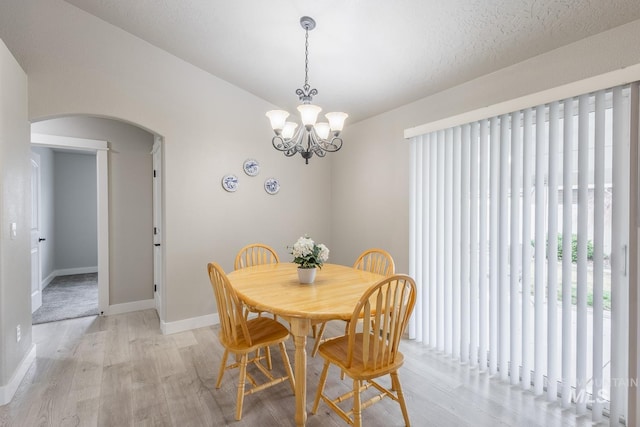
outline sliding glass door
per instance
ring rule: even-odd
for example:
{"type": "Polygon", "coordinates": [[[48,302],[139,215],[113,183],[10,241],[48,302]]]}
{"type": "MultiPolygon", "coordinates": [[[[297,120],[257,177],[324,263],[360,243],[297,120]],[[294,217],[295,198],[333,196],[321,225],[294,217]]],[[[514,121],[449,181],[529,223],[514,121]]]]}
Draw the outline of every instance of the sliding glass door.
{"type": "Polygon", "coordinates": [[[574,404],[578,413],[591,409],[595,421],[608,414],[613,422],[626,413],[628,301],[630,87],[624,86],[575,97],[415,137],[411,142],[411,229],[410,272],[420,285],[419,297],[410,336],[455,359],[540,395],[545,394],[549,401],[559,400],[564,407],[574,404]]]}

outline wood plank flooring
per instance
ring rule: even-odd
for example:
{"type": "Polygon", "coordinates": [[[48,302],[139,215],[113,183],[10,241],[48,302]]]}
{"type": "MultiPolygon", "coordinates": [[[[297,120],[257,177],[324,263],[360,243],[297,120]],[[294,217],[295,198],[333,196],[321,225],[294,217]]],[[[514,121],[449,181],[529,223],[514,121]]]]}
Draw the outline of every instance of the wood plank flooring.
{"type": "MultiPolygon", "coordinates": [[[[160,334],[158,317],[153,309],[133,313],[104,317],[89,317],[33,326],[34,340],[37,345],[37,359],[30,368],[11,403],[0,408],[0,426],[257,426],[294,426],[294,398],[288,383],[283,383],[268,390],[246,397],[242,421],[234,420],[237,371],[226,372],[221,389],[215,389],[217,371],[223,350],[217,339],[217,327],[208,327],[166,336],[160,334]]],[[[401,348],[405,356],[405,364],[399,372],[413,426],[593,426],[589,416],[576,417],[574,410],[563,410],[556,404],[549,404],[545,400],[443,357],[415,342],[404,341],[401,348]]],[[[364,411],[363,420],[366,426],[398,426],[403,424],[399,405],[387,399],[364,411]]],[[[322,403],[317,415],[308,415],[307,426],[343,426],[343,421],[322,403]]],[[[309,358],[307,408],[311,409],[322,364],[321,358],[309,358]]],[[[350,380],[340,380],[338,371],[331,370],[327,384],[329,392],[337,395],[350,389],[350,380]]],[[[343,332],[343,323],[328,324],[327,337],[343,332]]],[[[283,372],[279,351],[272,351],[275,372],[283,372]]],[[[294,360],[293,345],[290,340],[287,344],[290,360],[294,360]]],[[[309,353],[314,341],[309,339],[309,353]]],[[[600,425],[609,425],[607,419],[600,425]]]]}

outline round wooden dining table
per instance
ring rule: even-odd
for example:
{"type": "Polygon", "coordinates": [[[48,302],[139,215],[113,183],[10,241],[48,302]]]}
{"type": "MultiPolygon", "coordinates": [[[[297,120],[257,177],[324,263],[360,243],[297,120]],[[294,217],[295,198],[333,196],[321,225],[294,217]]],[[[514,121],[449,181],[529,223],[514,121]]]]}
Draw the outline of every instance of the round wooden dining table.
{"type": "Polygon", "coordinates": [[[359,299],[369,287],[385,277],[384,276],[336,264],[326,264],[318,271],[314,284],[300,284],[297,275],[297,265],[293,263],[277,263],[243,268],[229,273],[228,277],[239,298],[246,304],[258,310],[272,313],[282,317],[289,321],[295,347],[295,358],[294,362],[296,407],[295,420],[297,426],[304,426],[307,418],[306,403],[306,373],[307,367],[306,340],[311,328],[311,321],[346,320],[350,318],[359,299]]]}

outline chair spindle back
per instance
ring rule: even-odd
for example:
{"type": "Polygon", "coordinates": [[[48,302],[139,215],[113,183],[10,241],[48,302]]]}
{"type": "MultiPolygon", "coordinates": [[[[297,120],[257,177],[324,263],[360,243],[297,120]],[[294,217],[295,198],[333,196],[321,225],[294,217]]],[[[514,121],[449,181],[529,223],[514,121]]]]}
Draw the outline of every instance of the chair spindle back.
{"type": "Polygon", "coordinates": [[[378,274],[388,276],[395,273],[395,264],[393,258],[388,252],[382,249],[374,248],[365,251],[359,256],[353,266],[354,268],[367,271],[378,274]]]}
{"type": "Polygon", "coordinates": [[[243,308],[224,271],[219,264],[213,262],[208,264],[208,271],[210,279],[215,294],[220,320],[221,330],[221,338],[230,344],[236,344],[244,339],[251,346],[251,337],[248,331],[245,318],[243,314],[243,308]]]}
{"type": "Polygon", "coordinates": [[[239,251],[235,259],[234,266],[235,270],[256,265],[280,263],[279,257],[273,248],[263,244],[255,243],[256,244],[251,244],[244,247],[239,251]]]}
{"type": "Polygon", "coordinates": [[[349,341],[347,353],[347,366],[351,366],[355,352],[361,352],[365,370],[378,370],[393,363],[397,354],[401,338],[406,328],[415,304],[416,285],[413,279],[405,275],[393,275],[375,284],[362,296],[355,309],[349,324],[349,341]],[[363,320],[361,324],[363,329],[362,335],[357,334],[356,330],[359,318],[363,320]],[[361,341],[355,337],[361,337],[361,341]]]}

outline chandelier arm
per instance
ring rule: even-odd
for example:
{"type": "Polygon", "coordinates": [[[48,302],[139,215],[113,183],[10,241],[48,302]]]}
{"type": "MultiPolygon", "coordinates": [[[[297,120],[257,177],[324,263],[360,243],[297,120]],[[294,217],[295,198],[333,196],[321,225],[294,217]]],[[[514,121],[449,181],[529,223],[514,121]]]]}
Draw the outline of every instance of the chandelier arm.
{"type": "Polygon", "coordinates": [[[302,143],[303,131],[302,133],[299,128],[294,135],[289,139],[285,139],[285,149],[280,150],[284,152],[285,156],[290,157],[295,155],[303,150],[302,143]]]}
{"type": "Polygon", "coordinates": [[[323,149],[328,152],[335,152],[341,149],[342,147],[343,142],[342,138],[337,137],[333,137],[330,141],[324,141],[323,144],[323,149]]]}
{"type": "Polygon", "coordinates": [[[309,133],[310,137],[310,148],[314,151],[322,150],[322,146],[321,145],[323,140],[318,135],[314,128],[313,127],[309,133]]]}
{"type": "Polygon", "coordinates": [[[301,145],[303,130],[299,127],[291,138],[285,138],[280,135],[277,135],[272,138],[272,144],[274,148],[280,151],[285,152],[293,150],[294,153],[298,151],[302,148],[301,145]]]}
{"type": "Polygon", "coordinates": [[[283,139],[281,136],[274,136],[272,139],[272,144],[276,150],[286,153],[291,153],[293,154],[286,154],[290,156],[303,150],[301,144],[295,142],[295,141],[283,139]]]}
{"type": "Polygon", "coordinates": [[[283,151],[284,152],[289,150],[290,149],[285,140],[282,136],[278,135],[277,135],[272,138],[272,144],[275,149],[279,151],[283,151]]]}
{"type": "Polygon", "coordinates": [[[315,146],[313,151],[335,152],[339,150],[342,146],[343,142],[341,138],[335,136],[330,139],[323,139],[318,136],[314,129],[312,129],[312,139],[315,146]]]}
{"type": "Polygon", "coordinates": [[[306,132],[307,136],[307,140],[306,149],[305,151],[309,152],[313,152],[315,151],[315,147],[317,144],[315,138],[315,132],[313,128],[311,130],[306,132]]]}
{"type": "Polygon", "coordinates": [[[293,142],[292,146],[296,147],[296,151],[298,152],[302,150],[303,148],[302,144],[304,136],[306,130],[303,126],[299,126],[296,131],[292,137],[290,141],[294,141],[293,142]]]}

